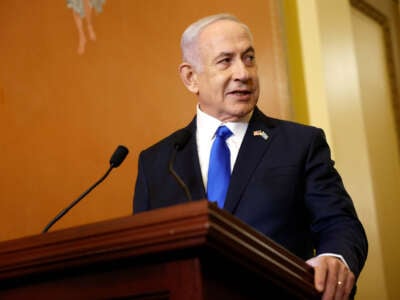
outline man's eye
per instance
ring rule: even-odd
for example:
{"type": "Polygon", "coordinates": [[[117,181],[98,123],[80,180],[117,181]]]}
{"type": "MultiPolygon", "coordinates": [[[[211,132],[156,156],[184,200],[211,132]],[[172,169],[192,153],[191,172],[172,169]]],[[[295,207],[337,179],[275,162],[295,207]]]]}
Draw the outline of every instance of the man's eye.
{"type": "Polygon", "coordinates": [[[247,64],[254,64],[255,60],[255,56],[253,55],[246,55],[244,59],[247,64]]]}
{"type": "Polygon", "coordinates": [[[225,58],[221,59],[217,62],[220,64],[226,64],[230,63],[231,59],[229,58],[225,58]]]}

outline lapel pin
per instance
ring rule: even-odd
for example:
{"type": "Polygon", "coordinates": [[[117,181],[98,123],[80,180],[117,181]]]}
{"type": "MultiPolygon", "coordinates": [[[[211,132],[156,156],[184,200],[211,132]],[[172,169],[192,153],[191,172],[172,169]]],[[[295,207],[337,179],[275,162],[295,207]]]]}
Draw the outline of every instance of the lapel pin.
{"type": "Polygon", "coordinates": [[[259,136],[263,138],[265,140],[269,139],[268,138],[268,136],[264,131],[260,130],[256,130],[254,131],[253,132],[253,136],[259,136]]]}

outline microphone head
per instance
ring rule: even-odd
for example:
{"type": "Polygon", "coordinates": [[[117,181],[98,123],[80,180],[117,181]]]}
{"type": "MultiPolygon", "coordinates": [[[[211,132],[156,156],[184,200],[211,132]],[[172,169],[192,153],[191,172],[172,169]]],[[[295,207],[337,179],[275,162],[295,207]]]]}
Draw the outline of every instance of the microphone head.
{"type": "Polygon", "coordinates": [[[174,144],[173,144],[175,149],[178,151],[184,148],[187,143],[191,137],[192,136],[191,132],[186,129],[182,129],[175,134],[174,144]]]}
{"type": "Polygon", "coordinates": [[[117,167],[122,163],[129,152],[128,148],[122,145],[119,145],[113,154],[110,159],[110,163],[111,167],[115,168],[117,167]]]}

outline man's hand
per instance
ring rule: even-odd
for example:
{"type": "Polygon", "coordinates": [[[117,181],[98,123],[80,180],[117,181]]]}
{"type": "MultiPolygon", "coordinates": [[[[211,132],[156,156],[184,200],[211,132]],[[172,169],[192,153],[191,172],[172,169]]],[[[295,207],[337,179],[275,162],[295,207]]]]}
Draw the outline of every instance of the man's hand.
{"type": "Polygon", "coordinates": [[[315,271],[314,281],[315,287],[318,291],[323,292],[322,300],[331,300],[348,299],[355,282],[355,276],[340,259],[332,256],[317,256],[307,261],[307,263],[313,267],[315,271]]]}

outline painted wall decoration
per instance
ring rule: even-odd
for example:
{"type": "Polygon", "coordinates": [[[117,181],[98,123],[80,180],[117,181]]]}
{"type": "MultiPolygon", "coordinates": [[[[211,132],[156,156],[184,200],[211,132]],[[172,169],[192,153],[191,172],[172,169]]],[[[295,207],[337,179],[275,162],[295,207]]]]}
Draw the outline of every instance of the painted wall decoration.
{"type": "Polygon", "coordinates": [[[78,33],[78,42],[77,53],[81,55],[85,53],[85,46],[89,37],[89,41],[96,41],[96,34],[92,20],[94,16],[94,12],[101,13],[103,9],[103,5],[105,2],[105,0],[67,0],[67,7],[72,10],[73,19],[78,33]]]}

